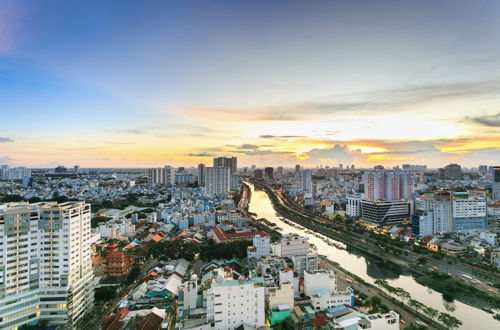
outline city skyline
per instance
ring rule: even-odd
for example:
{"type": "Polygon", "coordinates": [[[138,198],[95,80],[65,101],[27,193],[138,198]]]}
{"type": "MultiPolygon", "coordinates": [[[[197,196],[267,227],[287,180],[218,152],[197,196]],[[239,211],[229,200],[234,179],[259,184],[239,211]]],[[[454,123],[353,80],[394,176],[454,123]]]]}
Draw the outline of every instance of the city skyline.
{"type": "Polygon", "coordinates": [[[238,156],[239,166],[305,166],[349,164],[368,168],[377,165],[426,164],[434,169],[455,162],[467,168],[500,163],[500,5],[498,1],[431,1],[405,2],[383,1],[372,3],[333,1],[317,1],[314,6],[298,1],[236,3],[229,1],[195,2],[170,2],[148,1],[147,6],[125,1],[66,3],[54,1],[1,1],[0,6],[0,112],[3,124],[0,129],[0,163],[14,166],[47,167],[80,165],[84,167],[147,167],[210,164],[213,156],[238,156]]]}

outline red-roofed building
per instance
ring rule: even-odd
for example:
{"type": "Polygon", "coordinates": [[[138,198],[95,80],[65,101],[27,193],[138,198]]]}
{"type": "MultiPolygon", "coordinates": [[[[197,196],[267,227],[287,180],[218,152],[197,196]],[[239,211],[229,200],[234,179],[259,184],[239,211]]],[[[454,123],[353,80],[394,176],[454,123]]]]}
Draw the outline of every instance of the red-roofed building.
{"type": "Polygon", "coordinates": [[[124,308],[120,310],[119,313],[120,313],[124,316],[127,316],[129,314],[130,310],[126,308],[124,308]]]}
{"type": "Polygon", "coordinates": [[[425,244],[425,245],[429,243],[430,240],[434,237],[433,235],[429,235],[429,236],[422,237],[420,240],[420,243],[425,244]]]}
{"type": "Polygon", "coordinates": [[[103,325],[104,323],[104,325],[102,329],[105,330],[120,330],[124,323],[123,319],[124,315],[120,313],[116,313],[116,314],[109,316],[104,317],[103,325]]]}
{"type": "Polygon", "coordinates": [[[152,312],[150,313],[144,317],[135,329],[138,330],[153,330],[160,329],[163,321],[162,317],[152,312]]]}
{"type": "Polygon", "coordinates": [[[185,238],[189,237],[189,232],[184,230],[178,234],[177,237],[178,238],[185,238]]]}
{"type": "Polygon", "coordinates": [[[155,235],[150,239],[156,242],[158,242],[162,240],[162,236],[161,236],[157,234],[158,235],[155,235]]]}
{"type": "Polygon", "coordinates": [[[318,317],[316,318],[312,318],[311,321],[311,325],[314,327],[323,327],[327,326],[328,317],[318,317]]]}
{"type": "Polygon", "coordinates": [[[252,241],[255,235],[260,235],[261,237],[265,237],[270,236],[264,231],[241,232],[231,233],[226,233],[218,227],[212,227],[213,236],[213,240],[218,243],[225,243],[243,240],[252,241]]]}

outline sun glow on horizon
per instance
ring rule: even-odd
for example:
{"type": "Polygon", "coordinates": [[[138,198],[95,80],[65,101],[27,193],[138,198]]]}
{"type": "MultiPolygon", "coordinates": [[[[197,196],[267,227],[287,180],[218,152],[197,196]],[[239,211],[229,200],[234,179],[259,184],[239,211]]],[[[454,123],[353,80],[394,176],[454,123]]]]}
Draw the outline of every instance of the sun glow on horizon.
{"type": "Polygon", "coordinates": [[[386,152],[390,150],[386,148],[381,146],[377,146],[357,145],[348,145],[348,150],[352,152],[353,151],[359,151],[364,154],[383,152],[386,152]]]}

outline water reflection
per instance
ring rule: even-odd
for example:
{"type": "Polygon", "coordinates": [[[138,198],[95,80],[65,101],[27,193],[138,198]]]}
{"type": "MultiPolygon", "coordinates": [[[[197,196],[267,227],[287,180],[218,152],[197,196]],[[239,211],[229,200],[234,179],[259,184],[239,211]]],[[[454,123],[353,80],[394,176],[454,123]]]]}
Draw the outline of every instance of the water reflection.
{"type": "Polygon", "coordinates": [[[443,300],[443,304],[447,311],[452,312],[456,311],[456,306],[454,301],[450,302],[445,300],[444,298],[443,300]]]}
{"type": "Polygon", "coordinates": [[[257,214],[257,218],[265,218],[279,227],[279,231],[283,233],[296,233],[309,237],[311,243],[317,247],[317,252],[340,264],[341,267],[370,283],[378,279],[386,279],[391,286],[403,288],[411,294],[412,298],[440,311],[449,313],[461,320],[463,324],[460,329],[498,329],[500,324],[491,315],[480,309],[456,301],[451,304],[442,302],[442,295],[426,287],[416,283],[409,270],[403,271],[363,255],[362,253],[342,243],[316,233],[311,232],[300,226],[279,218],[272,206],[271,202],[265,192],[253,189],[253,185],[249,185],[252,190],[249,211],[257,214]]]}
{"type": "Polygon", "coordinates": [[[367,275],[375,279],[386,279],[386,280],[398,278],[401,273],[395,272],[391,269],[387,268],[387,264],[383,262],[374,260],[365,257],[365,261],[367,265],[367,275]]]}

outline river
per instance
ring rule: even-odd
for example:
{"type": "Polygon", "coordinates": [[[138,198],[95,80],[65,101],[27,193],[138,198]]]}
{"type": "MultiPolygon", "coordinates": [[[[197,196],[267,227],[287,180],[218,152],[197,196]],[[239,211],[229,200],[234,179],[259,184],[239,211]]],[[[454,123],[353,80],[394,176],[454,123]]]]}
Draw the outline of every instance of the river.
{"type": "Polygon", "coordinates": [[[253,184],[247,183],[251,190],[251,196],[249,204],[249,211],[256,214],[256,218],[264,218],[281,228],[280,233],[296,233],[308,237],[310,241],[317,249],[316,253],[327,256],[331,260],[337,262],[343,268],[370,283],[378,279],[386,279],[391,286],[403,288],[410,293],[412,298],[438,310],[451,314],[463,322],[461,329],[479,330],[500,329],[500,323],[494,319],[492,314],[457,301],[446,303],[442,298],[441,294],[417,283],[409,272],[399,272],[395,270],[390,270],[371,258],[365,256],[347,247],[347,251],[328,244],[333,241],[336,245],[346,247],[346,245],[317,233],[313,233],[305,228],[296,224],[292,226],[286,223],[276,213],[269,198],[265,192],[260,190],[255,190],[253,184]]]}

